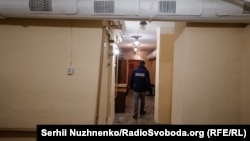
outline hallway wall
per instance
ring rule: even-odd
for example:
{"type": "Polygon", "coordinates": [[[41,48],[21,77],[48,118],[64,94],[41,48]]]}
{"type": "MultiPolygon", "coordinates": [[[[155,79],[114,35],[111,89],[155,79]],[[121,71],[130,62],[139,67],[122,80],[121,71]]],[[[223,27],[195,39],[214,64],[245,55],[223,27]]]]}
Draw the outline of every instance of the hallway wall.
{"type": "Polygon", "coordinates": [[[30,128],[35,129],[37,124],[95,124],[97,100],[99,79],[101,46],[102,40],[102,21],[88,21],[50,20],[9,19],[0,21],[0,62],[1,66],[0,75],[0,109],[1,113],[0,120],[0,128],[30,128]],[[72,54],[72,64],[74,71],[74,75],[67,75],[66,70],[70,64],[72,54]]]}
{"type": "Polygon", "coordinates": [[[172,124],[239,124],[240,122],[241,85],[242,61],[243,36],[242,34],[244,29],[240,28],[222,28],[202,27],[204,28],[187,27],[181,35],[177,39],[175,43],[174,62],[173,98],[172,117],[172,124]]]}
{"type": "Polygon", "coordinates": [[[175,36],[173,33],[167,32],[163,28],[159,28],[157,32],[157,51],[156,53],[157,57],[156,61],[156,65],[155,94],[155,121],[160,124],[171,124],[171,118],[172,98],[173,68],[173,60],[174,48],[175,36]]]}
{"type": "Polygon", "coordinates": [[[250,26],[248,26],[245,30],[243,34],[244,35],[243,42],[244,40],[243,51],[243,58],[242,75],[242,85],[241,89],[242,93],[241,104],[241,123],[244,124],[250,124],[250,94],[249,96],[250,92],[250,26]]]}

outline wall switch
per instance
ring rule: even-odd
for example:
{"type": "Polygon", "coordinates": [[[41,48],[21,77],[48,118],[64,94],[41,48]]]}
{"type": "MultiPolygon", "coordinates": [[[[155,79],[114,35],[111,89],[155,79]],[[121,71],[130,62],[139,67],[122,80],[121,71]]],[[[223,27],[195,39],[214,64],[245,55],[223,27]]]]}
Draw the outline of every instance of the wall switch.
{"type": "Polygon", "coordinates": [[[73,73],[73,67],[68,67],[67,69],[67,73],[68,75],[72,75],[73,73]]]}

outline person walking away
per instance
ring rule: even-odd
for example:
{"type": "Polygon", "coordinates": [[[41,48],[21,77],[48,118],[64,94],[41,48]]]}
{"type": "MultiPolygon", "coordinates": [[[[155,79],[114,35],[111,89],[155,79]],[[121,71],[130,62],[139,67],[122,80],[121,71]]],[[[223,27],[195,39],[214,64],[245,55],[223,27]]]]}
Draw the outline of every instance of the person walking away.
{"type": "Polygon", "coordinates": [[[145,66],[145,61],[142,60],[137,68],[135,68],[132,72],[132,73],[130,81],[130,89],[133,91],[134,95],[134,112],[133,117],[134,119],[138,119],[138,114],[139,108],[140,110],[140,115],[142,115],[146,114],[146,111],[144,110],[145,106],[145,97],[148,92],[149,94],[150,88],[150,76],[149,72],[145,66]],[[138,106],[140,101],[140,108],[138,106]]]}

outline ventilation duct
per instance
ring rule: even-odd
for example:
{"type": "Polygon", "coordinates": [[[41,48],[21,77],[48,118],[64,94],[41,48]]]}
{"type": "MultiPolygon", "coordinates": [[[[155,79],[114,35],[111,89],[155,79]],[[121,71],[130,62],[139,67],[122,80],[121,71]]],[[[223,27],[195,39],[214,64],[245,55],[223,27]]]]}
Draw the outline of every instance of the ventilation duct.
{"type": "Polygon", "coordinates": [[[153,6],[154,4],[154,11],[155,15],[190,15],[188,16],[195,15],[199,15],[200,16],[202,12],[202,0],[155,0],[153,6]]]}
{"type": "Polygon", "coordinates": [[[160,21],[168,20],[197,21],[195,20],[202,21],[210,21],[208,20],[214,21],[243,22],[248,23],[250,22],[250,18],[245,18],[250,16],[249,0],[0,0],[0,18],[16,17],[19,18],[45,18],[78,19],[107,19],[140,20],[162,20],[160,21]]]}
{"type": "Polygon", "coordinates": [[[55,14],[55,16],[72,14],[76,14],[77,10],[77,0],[1,0],[0,3],[0,15],[2,15],[6,17],[24,17],[44,15],[51,15],[55,14]]]}
{"type": "Polygon", "coordinates": [[[223,1],[218,1],[218,5],[217,12],[218,16],[249,16],[250,12],[250,2],[246,1],[238,0],[227,0],[223,1]]]}
{"type": "Polygon", "coordinates": [[[98,16],[102,17],[111,16],[138,16],[139,14],[139,0],[79,0],[78,6],[79,12],[78,14],[86,17],[90,17],[94,16],[98,17],[98,16]]]}

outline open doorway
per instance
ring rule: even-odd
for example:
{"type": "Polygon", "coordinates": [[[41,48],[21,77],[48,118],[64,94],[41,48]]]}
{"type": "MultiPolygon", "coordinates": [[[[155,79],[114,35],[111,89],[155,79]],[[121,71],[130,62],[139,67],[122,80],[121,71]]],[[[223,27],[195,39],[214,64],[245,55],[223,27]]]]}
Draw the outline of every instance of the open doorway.
{"type": "MultiPolygon", "coordinates": [[[[131,76],[130,71],[129,69],[133,68],[133,64],[129,64],[129,60],[144,60],[146,63],[145,67],[146,66],[150,72],[150,75],[153,88],[153,89],[152,93],[156,95],[152,97],[156,100],[155,101],[152,106],[156,108],[156,115],[151,116],[157,118],[157,123],[158,121],[158,117],[159,113],[157,113],[158,111],[159,104],[160,103],[165,100],[163,99],[162,98],[159,102],[158,88],[159,76],[156,67],[157,65],[159,69],[159,61],[156,56],[156,47],[160,44],[157,44],[157,40],[159,31],[158,28],[163,27],[168,31],[173,31],[175,26],[175,22],[156,21],[148,22],[145,28],[141,28],[140,23],[142,22],[140,21],[123,21],[125,25],[124,24],[126,30],[121,33],[123,37],[123,41],[120,43],[118,45],[120,51],[119,55],[121,59],[125,60],[127,68],[126,69],[126,76],[127,77],[122,76],[124,83],[125,77],[126,79],[125,84],[128,85],[129,83],[129,79],[131,76]],[[139,40],[139,44],[137,46],[134,42],[138,40],[139,40]],[[135,38],[135,37],[139,37],[140,38],[135,38]],[[156,78],[157,75],[157,80],[156,78]],[[154,84],[156,83],[157,85],[154,84]]],[[[160,86],[165,88],[170,89],[171,85],[163,86],[162,82],[160,86]]],[[[171,69],[173,68],[167,66],[168,71],[166,72],[172,72],[171,69]]],[[[167,105],[171,105],[171,100],[170,103],[165,101],[164,106],[167,105]]],[[[162,75],[166,71],[161,68],[162,75]]],[[[170,115],[170,111],[167,111],[168,115],[169,117],[170,115]]],[[[126,113],[126,106],[125,104],[125,110],[124,110],[126,113]]],[[[167,45],[172,47],[172,44],[167,45]]],[[[169,80],[173,77],[168,77],[169,80]]],[[[153,108],[152,109],[153,112],[155,109],[153,108]]],[[[130,119],[131,117],[132,113],[129,117],[130,119]]],[[[172,93],[168,91],[169,94],[172,93]]],[[[170,99],[168,94],[169,97],[166,99],[170,99]]],[[[171,32],[171,36],[173,35],[171,32]]],[[[126,97],[124,99],[126,100],[126,97]]],[[[126,104],[126,101],[124,103],[126,104]]]]}
{"type": "MultiPolygon", "coordinates": [[[[124,93],[117,93],[116,102],[116,111],[115,118],[113,124],[155,124],[154,115],[154,106],[155,99],[154,101],[154,96],[146,96],[145,99],[145,108],[146,114],[137,119],[136,120],[132,118],[133,114],[134,107],[134,96],[133,91],[128,89],[129,90],[124,93]]],[[[126,84],[126,86],[129,86],[129,84],[132,72],[140,63],[140,60],[136,60],[130,59],[127,60],[123,58],[120,58],[118,62],[118,78],[117,82],[120,82],[122,86],[122,84],[126,84]]],[[[147,65],[148,66],[146,66],[148,70],[152,70],[150,63],[150,62],[145,60],[147,65]]],[[[153,76],[154,78],[154,74],[150,74],[153,76]]]]}

